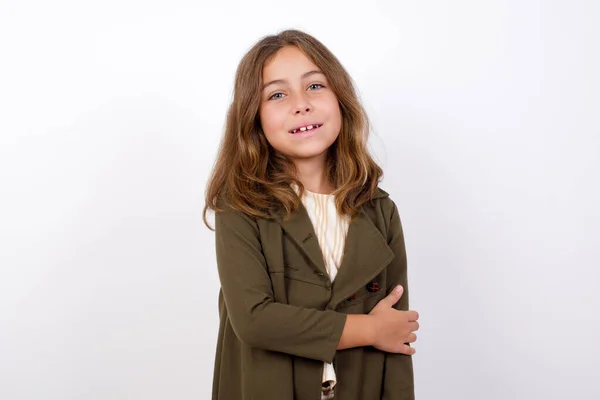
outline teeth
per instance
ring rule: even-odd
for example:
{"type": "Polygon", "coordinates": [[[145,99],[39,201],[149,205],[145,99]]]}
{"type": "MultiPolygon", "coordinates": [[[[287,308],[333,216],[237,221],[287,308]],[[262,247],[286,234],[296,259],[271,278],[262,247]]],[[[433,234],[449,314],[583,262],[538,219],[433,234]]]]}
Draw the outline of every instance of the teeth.
{"type": "Polygon", "coordinates": [[[318,125],[311,125],[292,130],[291,133],[293,134],[299,131],[304,132],[308,130],[316,129],[317,128],[321,126],[322,125],[316,124],[318,125]]]}

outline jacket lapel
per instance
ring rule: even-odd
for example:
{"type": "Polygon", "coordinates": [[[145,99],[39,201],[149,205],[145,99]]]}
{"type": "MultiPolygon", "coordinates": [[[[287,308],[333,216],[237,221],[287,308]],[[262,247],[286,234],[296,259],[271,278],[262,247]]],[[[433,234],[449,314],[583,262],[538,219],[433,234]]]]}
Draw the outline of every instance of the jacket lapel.
{"type": "Polygon", "coordinates": [[[326,274],[327,274],[323,254],[321,250],[316,236],[315,231],[307,211],[301,202],[297,213],[293,213],[286,221],[280,213],[277,217],[283,229],[286,233],[296,244],[300,248],[310,261],[314,268],[326,274]]]}
{"type": "MultiPolygon", "coordinates": [[[[338,304],[366,285],[382,271],[394,258],[394,254],[388,245],[386,239],[365,212],[361,209],[357,216],[351,221],[346,239],[344,253],[341,266],[332,286],[332,295],[328,308],[335,309],[338,304]]],[[[286,234],[289,235],[310,261],[315,269],[327,274],[322,251],[321,251],[315,231],[307,211],[301,202],[297,213],[292,213],[288,220],[283,219],[283,211],[270,213],[278,220],[286,234]]],[[[386,192],[380,189],[374,199],[389,196],[386,192]]]]}
{"type": "Polygon", "coordinates": [[[394,254],[388,245],[387,241],[368,216],[361,210],[357,216],[350,225],[346,239],[344,253],[341,266],[333,284],[333,292],[329,305],[331,309],[335,309],[338,304],[369,283],[393,260],[394,254]]]}

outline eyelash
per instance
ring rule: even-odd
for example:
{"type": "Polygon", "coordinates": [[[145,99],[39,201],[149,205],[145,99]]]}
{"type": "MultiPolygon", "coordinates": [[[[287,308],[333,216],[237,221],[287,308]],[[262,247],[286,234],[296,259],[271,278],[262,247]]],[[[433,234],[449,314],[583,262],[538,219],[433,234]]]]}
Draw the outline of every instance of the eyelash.
{"type": "MultiPolygon", "coordinates": [[[[274,98],[274,96],[278,94],[283,94],[280,92],[276,92],[278,93],[275,93],[268,98],[268,100],[277,100],[281,98],[274,98]]],[[[325,86],[319,83],[314,83],[308,86],[310,87],[316,85],[321,87],[319,88],[324,88],[325,86]]]]}

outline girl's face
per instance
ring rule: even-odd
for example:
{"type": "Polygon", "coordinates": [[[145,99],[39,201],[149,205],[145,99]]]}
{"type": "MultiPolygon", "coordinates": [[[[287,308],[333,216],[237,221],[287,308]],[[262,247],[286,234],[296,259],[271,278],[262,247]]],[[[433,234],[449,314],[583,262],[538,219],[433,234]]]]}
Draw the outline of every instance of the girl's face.
{"type": "Polygon", "coordinates": [[[329,87],[326,77],[312,61],[298,48],[294,46],[283,47],[263,68],[262,77],[264,82],[260,100],[259,115],[262,127],[267,140],[272,147],[292,160],[324,162],[327,156],[327,149],[337,140],[341,127],[341,114],[337,98],[329,87]]]}

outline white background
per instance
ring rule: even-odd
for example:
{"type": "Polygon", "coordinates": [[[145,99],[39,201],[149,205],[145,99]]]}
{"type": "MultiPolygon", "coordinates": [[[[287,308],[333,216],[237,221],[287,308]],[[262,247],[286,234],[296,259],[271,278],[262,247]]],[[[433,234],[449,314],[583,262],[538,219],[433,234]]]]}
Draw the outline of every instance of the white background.
{"type": "Polygon", "coordinates": [[[0,1],[0,398],[49,400],[210,399],[217,324],[217,280],[213,233],[202,225],[201,214],[205,186],[221,135],[238,60],[257,39],[285,28],[301,28],[316,36],[338,56],[355,80],[373,123],[372,149],[386,172],[382,185],[399,206],[406,236],[412,307],[422,314],[415,364],[417,398],[421,400],[600,399],[599,257],[600,253],[600,2],[596,1],[307,1],[202,2],[198,1],[0,1]]]}

